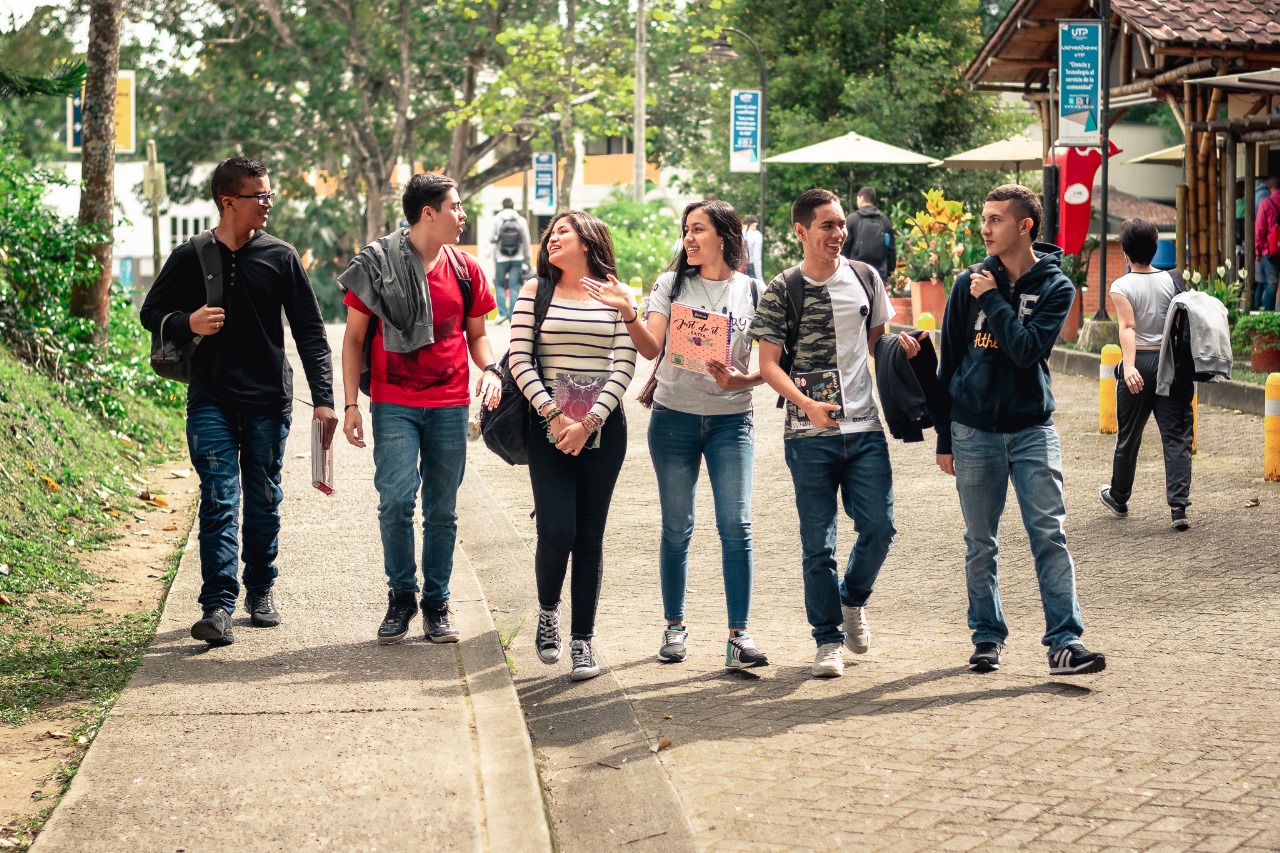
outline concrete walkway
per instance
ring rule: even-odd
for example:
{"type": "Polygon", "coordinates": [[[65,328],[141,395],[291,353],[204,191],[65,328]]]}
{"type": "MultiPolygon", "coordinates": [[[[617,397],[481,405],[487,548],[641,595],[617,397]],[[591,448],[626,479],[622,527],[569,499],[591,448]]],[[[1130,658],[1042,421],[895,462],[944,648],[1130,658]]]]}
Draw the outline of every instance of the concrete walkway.
{"type": "MultiPolygon", "coordinates": [[[[91,747],[68,793],[34,846],[39,853],[136,850],[253,851],[550,850],[550,836],[530,742],[496,630],[467,555],[458,549],[453,576],[453,606],[463,642],[438,646],[423,640],[418,619],[409,640],[394,646],[378,646],[373,638],[386,603],[371,455],[337,439],[336,496],[327,498],[309,486],[310,409],[299,405],[287,449],[278,590],[284,624],[272,630],[253,629],[242,609],[235,615],[236,644],[212,651],[188,638],[200,582],[197,549],[189,543],[151,648],[91,747]]],[[[307,390],[294,357],[301,397],[307,390]]],[[[341,328],[331,330],[337,353],[341,328]]]]}

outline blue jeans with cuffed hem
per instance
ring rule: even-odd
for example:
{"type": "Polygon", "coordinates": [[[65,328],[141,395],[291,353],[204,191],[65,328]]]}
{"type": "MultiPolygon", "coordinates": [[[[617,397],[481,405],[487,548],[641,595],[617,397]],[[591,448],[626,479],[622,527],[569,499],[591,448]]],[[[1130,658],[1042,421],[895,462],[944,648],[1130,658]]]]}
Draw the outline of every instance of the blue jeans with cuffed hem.
{"type": "Polygon", "coordinates": [[[965,526],[968,621],[974,645],[983,641],[1003,644],[1009,634],[1000,603],[998,580],[998,530],[1006,499],[1008,481],[1012,481],[1033,556],[1046,622],[1042,643],[1053,653],[1080,639],[1083,629],[1076,593],[1073,561],[1066,545],[1062,463],[1058,434],[1052,425],[1037,426],[1010,433],[986,432],[953,422],[952,439],[957,489],[965,526]]]}
{"type": "Polygon", "coordinates": [[[896,533],[893,521],[894,492],[887,443],[882,431],[787,439],[783,442],[786,461],[792,475],[799,519],[806,612],[816,644],[840,643],[844,641],[842,604],[855,607],[866,606],[896,533]],[[837,575],[835,555],[837,540],[837,495],[841,499],[845,513],[853,520],[857,538],[847,561],[843,578],[837,575]]]}
{"type": "Polygon", "coordinates": [[[424,606],[436,609],[447,605],[457,530],[456,497],[465,469],[468,406],[453,406],[437,408],[413,407],[389,403],[376,403],[371,406],[374,465],[374,483],[380,498],[378,510],[388,587],[393,590],[418,592],[414,523],[417,497],[421,490],[423,519],[421,596],[424,606]]]}
{"type": "Polygon", "coordinates": [[[186,430],[191,461],[200,479],[199,530],[198,537],[203,581],[199,601],[202,608],[217,607],[233,613],[240,590],[237,574],[237,549],[242,550],[244,587],[258,594],[271,588],[279,573],[274,561],[278,555],[279,507],[283,497],[281,482],[285,441],[291,424],[291,415],[265,416],[240,413],[210,403],[188,406],[186,430]],[[243,497],[243,544],[238,542],[242,493],[243,497]]]}
{"type": "Polygon", "coordinates": [[[673,410],[654,402],[648,430],[649,449],[657,477],[662,519],[659,566],[665,618],[671,622],[683,621],[688,568],[688,554],[694,526],[696,486],[704,456],[711,485],[722,556],[722,568],[729,629],[745,629],[748,623],[753,571],[753,552],[750,515],[754,451],[753,414],[699,415],[673,410]]]}

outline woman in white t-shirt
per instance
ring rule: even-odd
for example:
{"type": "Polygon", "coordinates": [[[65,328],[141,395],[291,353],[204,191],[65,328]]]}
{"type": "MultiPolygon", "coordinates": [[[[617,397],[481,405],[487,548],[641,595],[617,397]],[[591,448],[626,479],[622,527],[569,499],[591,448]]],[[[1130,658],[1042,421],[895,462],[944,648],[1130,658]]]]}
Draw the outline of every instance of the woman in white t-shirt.
{"type": "Polygon", "coordinates": [[[1131,270],[1112,284],[1111,293],[1119,323],[1122,360],[1116,371],[1118,432],[1110,484],[1100,488],[1100,500],[1119,518],[1127,517],[1142,434],[1149,417],[1154,413],[1163,444],[1167,501],[1171,511],[1171,526],[1181,531],[1190,527],[1185,510],[1190,504],[1193,381],[1188,378],[1175,378],[1169,397],[1156,395],[1156,375],[1168,307],[1181,288],[1170,273],[1150,266],[1159,241],[1155,225],[1137,218],[1123,222],[1118,237],[1131,270]]]}
{"type": "Polygon", "coordinates": [[[759,287],[739,270],[745,261],[741,222],[732,206],[719,200],[694,202],[683,211],[681,248],[671,266],[654,284],[643,319],[637,314],[630,291],[613,279],[589,285],[589,291],[601,302],[621,311],[636,349],[648,359],[657,359],[648,436],[650,451],[658,481],[662,517],[659,566],[666,624],[658,657],[667,663],[685,660],[688,636],[684,610],[689,548],[693,531],[697,478],[704,458],[711,484],[722,553],[722,564],[728,619],[725,665],[735,670],[769,663],[747,631],[753,575],[753,552],[750,517],[754,451],[752,389],[762,382],[758,372],[750,373],[751,340],[746,336],[754,311],[759,287]],[[665,358],[673,303],[731,316],[729,364],[710,360],[710,375],[676,366],[665,358]]]}

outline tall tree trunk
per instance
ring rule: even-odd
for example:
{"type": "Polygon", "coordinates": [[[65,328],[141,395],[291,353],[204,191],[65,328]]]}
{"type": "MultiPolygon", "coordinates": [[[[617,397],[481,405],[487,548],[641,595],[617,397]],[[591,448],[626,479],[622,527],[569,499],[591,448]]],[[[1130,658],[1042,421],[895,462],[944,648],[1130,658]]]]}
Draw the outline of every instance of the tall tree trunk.
{"type": "Polygon", "coordinates": [[[95,278],[78,280],[73,283],[70,307],[71,315],[91,319],[96,327],[94,339],[98,344],[105,340],[109,311],[109,294],[112,277],[112,248],[113,238],[115,117],[122,0],[91,0],[87,61],[88,69],[82,113],[82,189],[79,219],[81,225],[95,227],[104,233],[104,241],[88,249],[100,268],[95,278]]]}
{"type": "Polygon", "coordinates": [[[562,36],[562,42],[566,72],[564,96],[560,109],[560,121],[558,131],[561,153],[564,163],[561,174],[558,210],[565,210],[571,208],[571,194],[576,171],[576,153],[573,111],[573,101],[576,94],[574,84],[576,77],[576,57],[574,41],[574,34],[576,27],[576,0],[565,0],[565,25],[562,36]]]}

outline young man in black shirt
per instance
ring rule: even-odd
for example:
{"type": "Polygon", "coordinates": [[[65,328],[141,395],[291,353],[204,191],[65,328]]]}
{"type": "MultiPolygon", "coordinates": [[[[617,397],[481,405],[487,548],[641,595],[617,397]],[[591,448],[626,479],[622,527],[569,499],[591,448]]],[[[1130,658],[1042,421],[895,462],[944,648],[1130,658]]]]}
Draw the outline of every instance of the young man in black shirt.
{"type": "Polygon", "coordinates": [[[320,310],[295,248],[263,232],[274,200],[264,165],[240,156],[221,162],[212,173],[211,191],[221,219],[212,234],[221,257],[223,285],[220,306],[207,305],[205,278],[193,241],[178,247],[168,258],[141,308],[141,323],[153,332],[163,324],[164,339],[182,345],[201,335],[193,356],[187,408],[187,435],[191,460],[200,478],[199,539],[203,584],[199,599],[203,616],[191,628],[192,637],[216,647],[234,642],[231,617],[237,602],[238,520],[242,487],[244,492],[243,579],[252,626],[269,628],[281,622],[272,591],[276,577],[283,455],[293,407],[292,371],[285,356],[282,311],[287,318],[305,370],[314,409],[313,418],[322,423],[327,447],[338,423],[333,407],[331,355],[320,310]]]}

